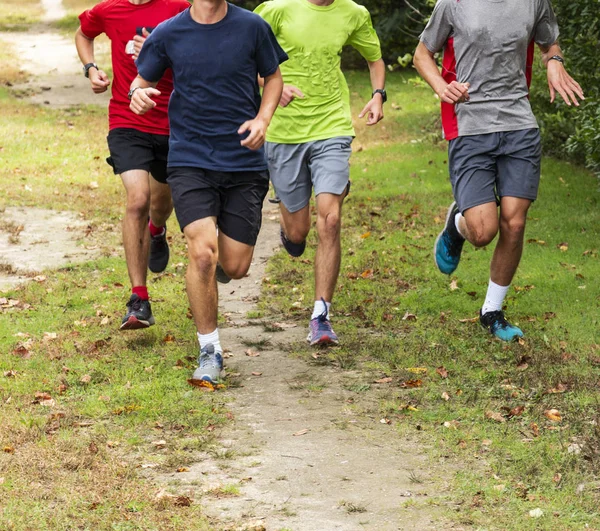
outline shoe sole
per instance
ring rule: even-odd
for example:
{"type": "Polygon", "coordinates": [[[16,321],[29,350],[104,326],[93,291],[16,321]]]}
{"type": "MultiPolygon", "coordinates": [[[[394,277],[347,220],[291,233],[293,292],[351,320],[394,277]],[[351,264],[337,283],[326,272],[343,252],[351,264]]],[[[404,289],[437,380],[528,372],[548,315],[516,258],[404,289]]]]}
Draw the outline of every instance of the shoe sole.
{"type": "Polygon", "coordinates": [[[323,336],[317,340],[313,341],[311,341],[310,334],[307,338],[308,343],[309,342],[310,346],[321,346],[338,345],[340,340],[336,340],[328,336],[323,336]]]}
{"type": "Polygon", "coordinates": [[[450,273],[444,273],[440,268],[437,262],[437,247],[438,243],[444,232],[448,223],[453,210],[456,204],[455,200],[450,206],[447,212],[444,227],[440,232],[437,237],[434,244],[433,249],[433,256],[434,262],[438,270],[443,274],[451,275],[454,271],[450,273]]]}
{"type": "Polygon", "coordinates": [[[142,329],[147,328],[155,324],[154,318],[152,317],[147,321],[142,320],[138,320],[135,316],[131,316],[127,321],[121,324],[120,330],[131,330],[142,329]]]}

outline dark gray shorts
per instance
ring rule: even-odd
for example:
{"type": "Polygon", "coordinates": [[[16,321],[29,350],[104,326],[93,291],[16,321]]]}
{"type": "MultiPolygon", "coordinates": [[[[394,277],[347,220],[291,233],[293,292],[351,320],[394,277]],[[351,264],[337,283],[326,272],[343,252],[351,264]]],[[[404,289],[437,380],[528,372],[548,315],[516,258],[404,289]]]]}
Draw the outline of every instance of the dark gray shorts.
{"type": "Polygon", "coordinates": [[[504,196],[527,199],[534,201],[537,197],[540,178],[541,156],[541,142],[538,128],[458,137],[449,142],[449,162],[450,178],[455,199],[461,212],[479,205],[496,201],[504,196]]]}
{"type": "Polygon", "coordinates": [[[277,196],[289,212],[297,212],[309,204],[313,188],[316,196],[322,193],[341,195],[347,187],[349,178],[349,160],[352,152],[351,147],[352,137],[335,137],[330,139],[312,141],[300,144],[265,143],[265,153],[269,167],[270,177],[277,196]]]}

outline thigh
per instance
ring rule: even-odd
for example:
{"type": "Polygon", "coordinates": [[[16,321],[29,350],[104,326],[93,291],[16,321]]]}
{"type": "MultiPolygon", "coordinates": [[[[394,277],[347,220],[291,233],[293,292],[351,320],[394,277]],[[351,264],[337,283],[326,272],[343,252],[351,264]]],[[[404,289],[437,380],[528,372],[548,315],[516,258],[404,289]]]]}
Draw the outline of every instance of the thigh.
{"type": "Polygon", "coordinates": [[[220,176],[199,168],[184,167],[169,168],[168,177],[168,183],[170,187],[177,218],[182,232],[190,224],[201,219],[218,216],[221,207],[220,196],[215,179],[220,176]]]}
{"type": "Polygon", "coordinates": [[[308,165],[310,172],[313,186],[316,196],[323,193],[337,195],[342,195],[347,187],[349,179],[349,161],[351,154],[351,149],[352,137],[337,137],[329,139],[313,142],[311,146],[308,165]]]}
{"type": "Polygon", "coordinates": [[[449,162],[450,178],[454,196],[460,211],[464,213],[468,209],[496,201],[496,179],[497,175],[496,154],[498,139],[498,133],[476,135],[459,137],[450,141],[449,146],[449,162]]]}
{"type": "Polygon", "coordinates": [[[150,196],[151,189],[150,186],[149,172],[142,170],[131,170],[124,172],[120,175],[127,194],[128,196],[137,195],[150,196]]]}
{"type": "Polygon", "coordinates": [[[498,179],[497,188],[499,197],[512,197],[526,199],[533,202],[537,197],[540,179],[541,163],[541,142],[539,129],[529,129],[520,131],[514,131],[503,133],[503,144],[502,151],[498,158],[498,179]]]}
{"type": "Polygon", "coordinates": [[[220,231],[233,240],[249,246],[255,245],[262,222],[262,209],[264,200],[268,191],[269,183],[269,177],[267,171],[249,171],[245,172],[232,172],[228,174],[227,184],[222,186],[220,190],[221,198],[221,206],[217,220],[220,231]]]}
{"type": "Polygon", "coordinates": [[[266,142],[265,151],[271,180],[277,196],[290,213],[297,212],[309,204],[312,191],[312,185],[306,158],[309,144],[285,144],[266,142]]]}
{"type": "Polygon", "coordinates": [[[249,268],[253,259],[254,246],[243,243],[233,239],[226,235],[223,231],[219,231],[218,242],[219,258],[219,262],[226,272],[235,271],[242,271],[243,275],[249,268]]]}
{"type": "Polygon", "coordinates": [[[167,184],[167,166],[169,147],[169,139],[168,135],[156,135],[152,135],[153,153],[153,159],[150,165],[150,172],[153,178],[160,183],[167,184]]]}
{"type": "Polygon", "coordinates": [[[152,162],[154,158],[154,153],[151,134],[138,131],[134,129],[126,128],[116,128],[109,132],[107,139],[110,155],[107,161],[113,169],[115,174],[121,174],[133,170],[142,170],[146,172],[150,172],[152,162]]]}

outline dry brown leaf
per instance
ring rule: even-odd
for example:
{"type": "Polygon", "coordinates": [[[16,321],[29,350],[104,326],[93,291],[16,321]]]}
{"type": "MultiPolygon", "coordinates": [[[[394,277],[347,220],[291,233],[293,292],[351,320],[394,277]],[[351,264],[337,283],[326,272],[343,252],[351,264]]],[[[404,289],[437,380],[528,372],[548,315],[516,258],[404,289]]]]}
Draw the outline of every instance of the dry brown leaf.
{"type": "Polygon", "coordinates": [[[447,392],[443,392],[441,395],[441,398],[446,401],[448,401],[450,400],[450,396],[447,392]]]}
{"type": "Polygon", "coordinates": [[[557,409],[549,409],[544,411],[544,414],[548,420],[555,422],[558,422],[562,420],[562,417],[560,413],[557,409]]]}
{"type": "Polygon", "coordinates": [[[560,383],[554,388],[550,389],[546,391],[546,394],[560,394],[565,392],[569,389],[568,388],[565,384],[560,383]]]}
{"type": "Polygon", "coordinates": [[[385,377],[374,381],[374,383],[381,384],[385,384],[390,383],[394,380],[390,377],[385,377]]]}
{"type": "Polygon", "coordinates": [[[106,443],[108,448],[115,448],[121,445],[120,444],[120,443],[116,441],[107,441],[107,443],[106,443]]]}
{"type": "Polygon", "coordinates": [[[361,235],[361,239],[365,239],[371,236],[371,232],[369,231],[367,232],[366,232],[361,235]]]}
{"type": "Polygon", "coordinates": [[[446,368],[442,366],[436,368],[436,372],[438,373],[440,377],[444,379],[448,378],[448,372],[446,368]]]}
{"type": "Polygon", "coordinates": [[[257,351],[253,349],[250,348],[245,351],[246,356],[251,357],[259,357],[260,355],[261,354],[257,351]]]}
{"type": "Polygon", "coordinates": [[[189,468],[185,467],[181,467],[177,469],[177,472],[180,473],[184,473],[189,471],[189,468]]]}
{"type": "Polygon", "coordinates": [[[458,284],[456,279],[453,279],[450,284],[450,289],[451,291],[455,291],[455,290],[459,289],[458,284]]]}
{"type": "Polygon", "coordinates": [[[7,371],[6,371],[3,373],[5,377],[9,378],[13,377],[13,378],[17,376],[17,371],[11,370],[7,371]]]}
{"type": "Polygon", "coordinates": [[[373,273],[374,275],[373,269],[366,269],[368,270],[364,270],[360,275],[363,279],[368,279],[373,278],[373,273]]]}
{"type": "Polygon", "coordinates": [[[389,425],[391,424],[391,420],[387,418],[383,418],[379,420],[381,424],[385,424],[389,425]]]}
{"type": "Polygon", "coordinates": [[[563,242],[559,244],[558,243],[557,247],[560,251],[565,252],[568,250],[569,246],[570,245],[566,242],[563,242]]]}
{"type": "Polygon", "coordinates": [[[163,342],[166,343],[170,343],[175,342],[175,338],[173,335],[169,334],[168,334],[163,338],[163,342]]]}
{"type": "Polygon", "coordinates": [[[537,424],[538,423],[531,423],[530,426],[531,429],[534,436],[534,437],[538,437],[540,434],[539,428],[537,424]]]}
{"type": "Polygon", "coordinates": [[[524,411],[526,406],[520,405],[510,410],[509,415],[512,416],[520,416],[524,411]]]}
{"type": "Polygon", "coordinates": [[[460,424],[460,422],[456,420],[451,420],[453,421],[447,421],[443,423],[444,427],[456,430],[460,424]]]}
{"type": "Polygon", "coordinates": [[[261,372],[256,371],[251,373],[252,376],[262,376],[263,373],[261,372]]]}
{"type": "Polygon", "coordinates": [[[407,311],[403,317],[402,320],[414,321],[418,320],[417,319],[416,315],[411,313],[407,311]]]}
{"type": "Polygon", "coordinates": [[[495,412],[489,410],[485,412],[485,418],[496,421],[497,422],[502,423],[507,422],[505,418],[501,413],[495,412]]]}
{"type": "Polygon", "coordinates": [[[167,444],[166,440],[157,440],[150,443],[156,448],[159,449],[165,448],[167,444]]]}
{"type": "Polygon", "coordinates": [[[398,385],[402,388],[418,388],[422,386],[422,380],[418,379],[413,379],[415,380],[409,380],[402,382],[398,385]]]}
{"type": "Polygon", "coordinates": [[[15,448],[12,446],[4,446],[3,448],[3,452],[11,454],[15,452],[15,448]]]}
{"type": "Polygon", "coordinates": [[[301,436],[306,434],[311,430],[309,429],[304,429],[294,433],[293,436],[301,436]]]}
{"type": "Polygon", "coordinates": [[[86,384],[90,383],[91,381],[91,377],[89,374],[85,374],[80,380],[81,383],[86,384]]]}
{"type": "Polygon", "coordinates": [[[558,472],[554,474],[553,478],[553,482],[558,485],[559,484],[561,483],[562,479],[562,474],[558,472]]]}

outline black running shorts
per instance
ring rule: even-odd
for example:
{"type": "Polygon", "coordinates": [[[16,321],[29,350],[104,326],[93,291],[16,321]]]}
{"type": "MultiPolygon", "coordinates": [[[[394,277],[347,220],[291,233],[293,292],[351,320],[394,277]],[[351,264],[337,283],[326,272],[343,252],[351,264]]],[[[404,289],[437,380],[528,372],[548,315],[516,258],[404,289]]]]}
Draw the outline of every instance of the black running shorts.
{"type": "Polygon", "coordinates": [[[251,246],[255,245],[262,222],[262,208],[269,186],[269,177],[267,171],[222,172],[191,167],[171,167],[168,171],[168,183],[171,189],[176,214],[182,231],[186,226],[195,221],[209,217],[216,217],[219,230],[234,240],[251,246]]]}
{"type": "Polygon", "coordinates": [[[167,183],[167,161],[169,146],[169,136],[143,132],[130,128],[115,128],[109,132],[107,140],[110,153],[110,157],[106,159],[108,164],[113,168],[115,174],[120,174],[132,170],[143,170],[149,172],[157,182],[167,183]]]}

